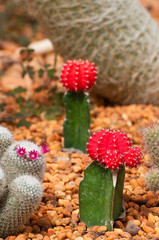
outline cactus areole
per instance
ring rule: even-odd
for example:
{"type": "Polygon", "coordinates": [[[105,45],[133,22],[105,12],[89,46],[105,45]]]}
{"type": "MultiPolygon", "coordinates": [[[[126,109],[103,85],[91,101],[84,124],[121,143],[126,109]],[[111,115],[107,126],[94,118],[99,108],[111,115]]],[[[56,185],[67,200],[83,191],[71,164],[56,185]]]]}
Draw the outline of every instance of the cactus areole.
{"type": "Polygon", "coordinates": [[[123,189],[125,174],[125,165],[131,167],[137,167],[138,164],[140,164],[142,155],[141,150],[137,147],[132,147],[132,143],[129,137],[124,133],[118,130],[112,130],[102,129],[91,136],[87,145],[87,150],[89,155],[94,161],[85,169],[84,174],[84,179],[80,182],[79,193],[80,215],[81,221],[85,222],[87,226],[102,225],[106,225],[109,231],[113,229],[113,224],[114,220],[120,216],[122,208],[123,194],[123,189]]]}
{"type": "Polygon", "coordinates": [[[66,113],[66,119],[64,123],[64,142],[65,148],[74,148],[86,152],[86,144],[88,140],[89,136],[90,115],[89,110],[89,102],[88,95],[85,91],[90,89],[95,83],[97,75],[96,69],[93,63],[85,60],[74,60],[66,62],[63,68],[61,76],[61,81],[68,90],[64,97],[64,101],[66,113]]]}

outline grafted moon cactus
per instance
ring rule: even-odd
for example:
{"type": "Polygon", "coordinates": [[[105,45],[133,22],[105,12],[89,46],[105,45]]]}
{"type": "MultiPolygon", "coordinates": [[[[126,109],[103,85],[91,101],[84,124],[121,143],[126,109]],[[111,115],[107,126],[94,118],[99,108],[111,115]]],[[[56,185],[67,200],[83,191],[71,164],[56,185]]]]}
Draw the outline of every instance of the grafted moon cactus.
{"type": "Polygon", "coordinates": [[[13,138],[9,130],[0,126],[0,149],[2,149],[0,159],[0,237],[5,238],[10,235],[14,235],[18,233],[26,222],[33,212],[38,206],[41,200],[42,194],[42,186],[41,184],[44,173],[45,167],[45,159],[44,154],[49,151],[46,144],[41,148],[33,142],[27,141],[21,141],[13,142],[13,138]]]}
{"type": "Polygon", "coordinates": [[[89,136],[90,118],[88,93],[84,92],[90,89],[95,84],[96,78],[97,73],[94,64],[88,61],[84,60],[74,60],[70,61],[67,61],[63,68],[61,76],[61,81],[68,90],[64,97],[64,101],[66,113],[66,119],[64,123],[64,142],[65,148],[74,148],[86,152],[86,144],[88,140],[89,136]]]}
{"type": "Polygon", "coordinates": [[[108,230],[112,231],[114,220],[120,216],[122,208],[123,193],[123,189],[125,174],[125,165],[131,167],[137,167],[137,165],[141,163],[141,156],[142,158],[141,150],[137,147],[132,147],[132,143],[129,137],[124,133],[118,130],[113,130],[103,129],[93,134],[90,138],[87,146],[87,150],[90,157],[94,160],[84,171],[84,178],[81,182],[79,188],[79,194],[80,216],[81,221],[85,222],[88,227],[96,225],[100,226],[105,225],[107,226],[108,230]]]}
{"type": "Polygon", "coordinates": [[[103,96],[111,101],[119,104],[142,103],[149,103],[159,105],[159,86],[158,82],[159,76],[159,28],[157,24],[151,17],[147,11],[141,5],[138,0],[71,0],[67,1],[63,0],[23,0],[26,4],[32,13],[41,23],[45,32],[52,41],[54,45],[56,52],[62,56],[66,62],[69,59],[87,59],[95,64],[98,68],[98,78],[97,83],[94,89],[99,95],[103,96]]]}

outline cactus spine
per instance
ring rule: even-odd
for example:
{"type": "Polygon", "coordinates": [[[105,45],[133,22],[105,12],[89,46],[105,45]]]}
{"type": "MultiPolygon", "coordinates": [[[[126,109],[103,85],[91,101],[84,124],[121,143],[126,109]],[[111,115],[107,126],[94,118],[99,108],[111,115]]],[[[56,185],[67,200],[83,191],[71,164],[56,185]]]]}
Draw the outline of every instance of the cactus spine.
{"type": "Polygon", "coordinates": [[[86,144],[88,140],[89,136],[89,128],[90,122],[89,105],[88,94],[84,92],[73,92],[69,91],[65,94],[64,99],[64,101],[66,113],[66,119],[64,123],[64,136],[65,136],[64,140],[64,144],[66,148],[72,148],[83,150],[81,151],[86,152],[86,144]]]}
{"type": "Polygon", "coordinates": [[[13,143],[13,138],[11,134],[7,128],[0,127],[0,146],[3,151],[1,151],[0,162],[0,237],[5,238],[9,235],[14,235],[19,232],[34,210],[37,208],[42,196],[42,188],[41,184],[44,173],[45,167],[45,159],[44,154],[49,151],[45,143],[42,149],[34,143],[27,141],[18,141],[13,143]]]}

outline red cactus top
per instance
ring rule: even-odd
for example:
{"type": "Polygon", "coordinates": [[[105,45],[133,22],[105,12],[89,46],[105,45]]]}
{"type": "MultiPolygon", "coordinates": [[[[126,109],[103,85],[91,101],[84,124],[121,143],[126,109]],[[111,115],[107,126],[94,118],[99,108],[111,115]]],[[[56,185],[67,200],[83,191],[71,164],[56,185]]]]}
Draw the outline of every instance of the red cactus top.
{"type": "Polygon", "coordinates": [[[97,71],[94,64],[86,60],[72,60],[68,61],[67,61],[65,65],[63,67],[61,75],[61,81],[66,88],[70,91],[78,92],[81,91],[89,90],[95,83],[97,76],[97,71]]]}
{"type": "Polygon", "coordinates": [[[118,169],[120,164],[125,164],[126,166],[133,167],[137,167],[137,165],[141,163],[141,156],[142,158],[141,150],[137,147],[132,147],[132,143],[129,137],[124,133],[118,130],[116,130],[102,129],[91,136],[87,145],[87,151],[89,155],[94,161],[98,161],[99,163],[103,165],[107,168],[111,168],[111,170],[118,169]]]}

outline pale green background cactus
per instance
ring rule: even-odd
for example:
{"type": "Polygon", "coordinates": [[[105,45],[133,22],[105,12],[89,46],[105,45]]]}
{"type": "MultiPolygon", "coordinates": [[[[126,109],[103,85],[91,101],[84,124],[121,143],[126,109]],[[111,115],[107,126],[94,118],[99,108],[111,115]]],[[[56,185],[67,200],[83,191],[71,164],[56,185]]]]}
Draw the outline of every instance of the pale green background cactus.
{"type": "Polygon", "coordinates": [[[41,184],[45,169],[45,158],[41,151],[39,146],[32,142],[26,141],[20,141],[12,143],[13,139],[12,134],[5,128],[0,128],[0,148],[3,147],[3,154],[0,158],[0,237],[4,238],[10,235],[14,235],[21,231],[23,226],[41,201],[42,193],[42,186],[41,184]],[[26,158],[17,154],[16,146],[22,147],[26,149],[26,158]],[[29,152],[34,150],[40,154],[36,159],[29,159],[29,152]],[[11,140],[10,142],[8,139],[8,145],[4,144],[9,135],[11,140]]]}
{"type": "Polygon", "coordinates": [[[151,167],[149,171],[147,173],[145,177],[145,181],[148,188],[153,191],[155,192],[159,190],[159,124],[155,123],[151,125],[144,129],[143,135],[143,139],[145,146],[145,148],[150,157],[151,161],[151,167]]]}
{"type": "Polygon", "coordinates": [[[151,125],[146,128],[145,129],[143,133],[143,138],[146,149],[146,150],[149,154],[151,158],[151,160],[154,166],[159,168],[159,125],[157,124],[153,124],[151,125]]]}
{"type": "Polygon", "coordinates": [[[26,3],[32,13],[41,23],[46,34],[52,41],[57,53],[63,57],[65,61],[69,59],[87,59],[98,67],[98,78],[97,83],[94,89],[98,94],[105,97],[113,102],[124,104],[137,103],[150,103],[159,105],[159,86],[158,82],[159,76],[159,28],[157,24],[137,0],[49,0],[20,0],[26,3]]]}
{"type": "Polygon", "coordinates": [[[146,184],[149,189],[155,192],[159,190],[159,169],[155,168],[150,170],[149,170],[146,175],[146,184]]]}

